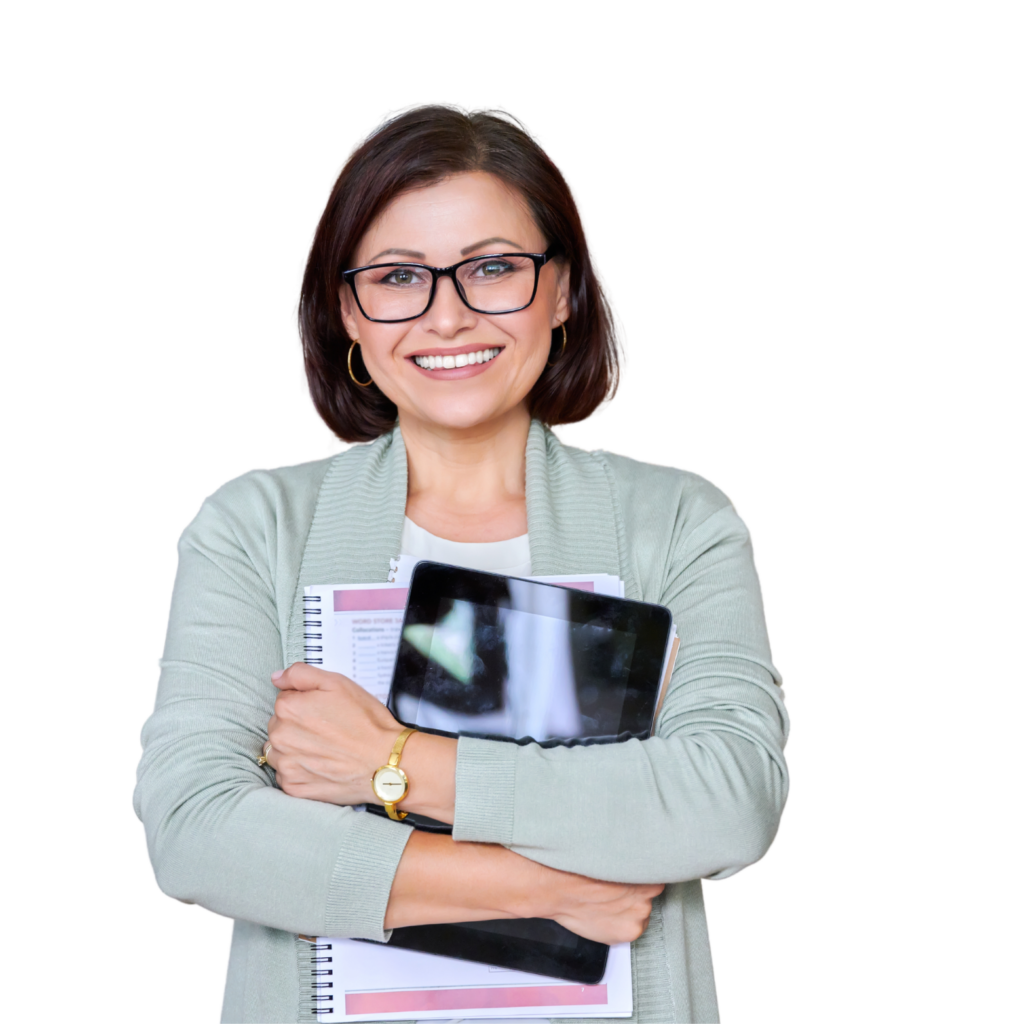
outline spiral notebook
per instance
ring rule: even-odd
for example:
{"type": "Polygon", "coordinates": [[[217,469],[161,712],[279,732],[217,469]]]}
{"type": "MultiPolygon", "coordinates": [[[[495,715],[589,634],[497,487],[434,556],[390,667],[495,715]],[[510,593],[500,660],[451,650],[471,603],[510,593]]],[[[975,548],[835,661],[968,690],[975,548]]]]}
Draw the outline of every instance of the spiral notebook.
{"type": "Polygon", "coordinates": [[[347,939],[319,938],[311,942],[312,1005],[310,1016],[322,1022],[460,1020],[464,1018],[620,1018],[632,1015],[631,953],[629,943],[611,947],[605,975],[597,985],[582,985],[486,965],[347,939]]]}
{"type": "MultiPolygon", "coordinates": [[[[321,1021],[449,1020],[467,1018],[629,1017],[632,1013],[632,987],[629,943],[611,947],[605,975],[597,985],[584,985],[484,964],[343,938],[323,937],[310,939],[311,1011],[321,1021]]],[[[400,568],[393,562],[392,583],[312,586],[304,590],[305,662],[347,675],[383,703],[387,702],[401,634],[412,564],[400,568]]],[[[616,576],[603,574],[533,577],[540,581],[623,597],[623,582],[616,576]]]]}

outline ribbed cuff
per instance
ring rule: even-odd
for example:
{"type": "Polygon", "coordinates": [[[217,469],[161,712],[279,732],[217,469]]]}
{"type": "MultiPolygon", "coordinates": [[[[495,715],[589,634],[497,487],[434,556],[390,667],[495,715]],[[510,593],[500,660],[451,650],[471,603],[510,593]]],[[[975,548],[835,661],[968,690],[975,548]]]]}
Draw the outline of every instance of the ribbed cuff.
{"type": "Polygon", "coordinates": [[[384,919],[396,870],[413,829],[368,813],[359,813],[345,833],[345,842],[338,854],[328,892],[325,916],[325,936],[363,938],[387,942],[391,933],[384,929],[384,919]]]}
{"type": "Polygon", "coordinates": [[[456,774],[456,797],[453,836],[456,841],[488,842],[509,846],[513,840],[515,785],[517,756],[520,748],[515,743],[461,737],[458,742],[456,774]]]}

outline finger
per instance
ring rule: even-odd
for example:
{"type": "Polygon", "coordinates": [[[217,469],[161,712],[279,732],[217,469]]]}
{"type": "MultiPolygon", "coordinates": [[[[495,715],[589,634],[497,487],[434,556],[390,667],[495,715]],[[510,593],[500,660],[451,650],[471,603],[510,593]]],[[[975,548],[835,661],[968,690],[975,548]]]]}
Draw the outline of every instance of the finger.
{"type": "Polygon", "coordinates": [[[308,695],[317,691],[282,690],[275,701],[274,712],[274,717],[277,721],[278,727],[286,723],[292,723],[302,719],[307,712],[309,699],[308,695]]]}
{"type": "Polygon", "coordinates": [[[276,687],[281,690],[297,690],[304,691],[329,688],[329,679],[333,674],[298,661],[286,669],[275,671],[271,676],[271,680],[276,687]]]}
{"type": "Polygon", "coordinates": [[[284,749],[275,746],[269,741],[264,747],[267,764],[283,776],[294,780],[298,778],[307,781],[320,778],[308,770],[295,753],[286,746],[284,749]]]}

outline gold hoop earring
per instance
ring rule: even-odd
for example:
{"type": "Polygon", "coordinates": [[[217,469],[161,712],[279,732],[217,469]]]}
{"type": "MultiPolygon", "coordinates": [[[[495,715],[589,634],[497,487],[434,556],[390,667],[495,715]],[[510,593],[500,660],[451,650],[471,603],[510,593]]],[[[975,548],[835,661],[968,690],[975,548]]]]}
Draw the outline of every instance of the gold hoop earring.
{"type": "Polygon", "coordinates": [[[357,386],[364,387],[369,387],[373,382],[372,377],[365,383],[358,381],[353,371],[352,364],[352,357],[354,348],[358,341],[353,341],[348,352],[347,364],[350,377],[357,386]]]}
{"type": "Polygon", "coordinates": [[[563,338],[562,344],[558,358],[552,361],[549,357],[548,364],[550,366],[560,361],[564,354],[566,349],[567,339],[567,333],[565,325],[565,322],[561,322],[561,327],[563,338]]]}

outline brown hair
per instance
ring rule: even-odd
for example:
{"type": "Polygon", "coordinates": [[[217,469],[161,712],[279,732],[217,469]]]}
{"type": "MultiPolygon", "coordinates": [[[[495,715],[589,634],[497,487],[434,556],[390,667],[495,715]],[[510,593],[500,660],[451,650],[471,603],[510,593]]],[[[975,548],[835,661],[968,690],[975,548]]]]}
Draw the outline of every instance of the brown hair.
{"type": "MultiPolygon", "coordinates": [[[[566,325],[568,341],[562,354],[562,329],[553,331],[551,359],[527,398],[531,414],[549,425],[581,421],[614,393],[618,377],[617,349],[610,311],[593,269],[579,214],[566,181],[552,161],[520,125],[504,115],[482,111],[467,113],[449,106],[417,107],[384,123],[352,154],[337,179],[316,231],[304,275],[298,313],[307,378],[316,410],[334,433],[344,441],[370,441],[394,427],[397,408],[376,386],[358,388],[349,377],[347,359],[351,342],[341,320],[338,294],[342,271],[349,267],[360,240],[376,218],[396,196],[461,172],[487,171],[523,196],[542,234],[570,267],[570,315],[566,325]]],[[[357,376],[366,374],[357,353],[353,353],[357,376]]]]}

